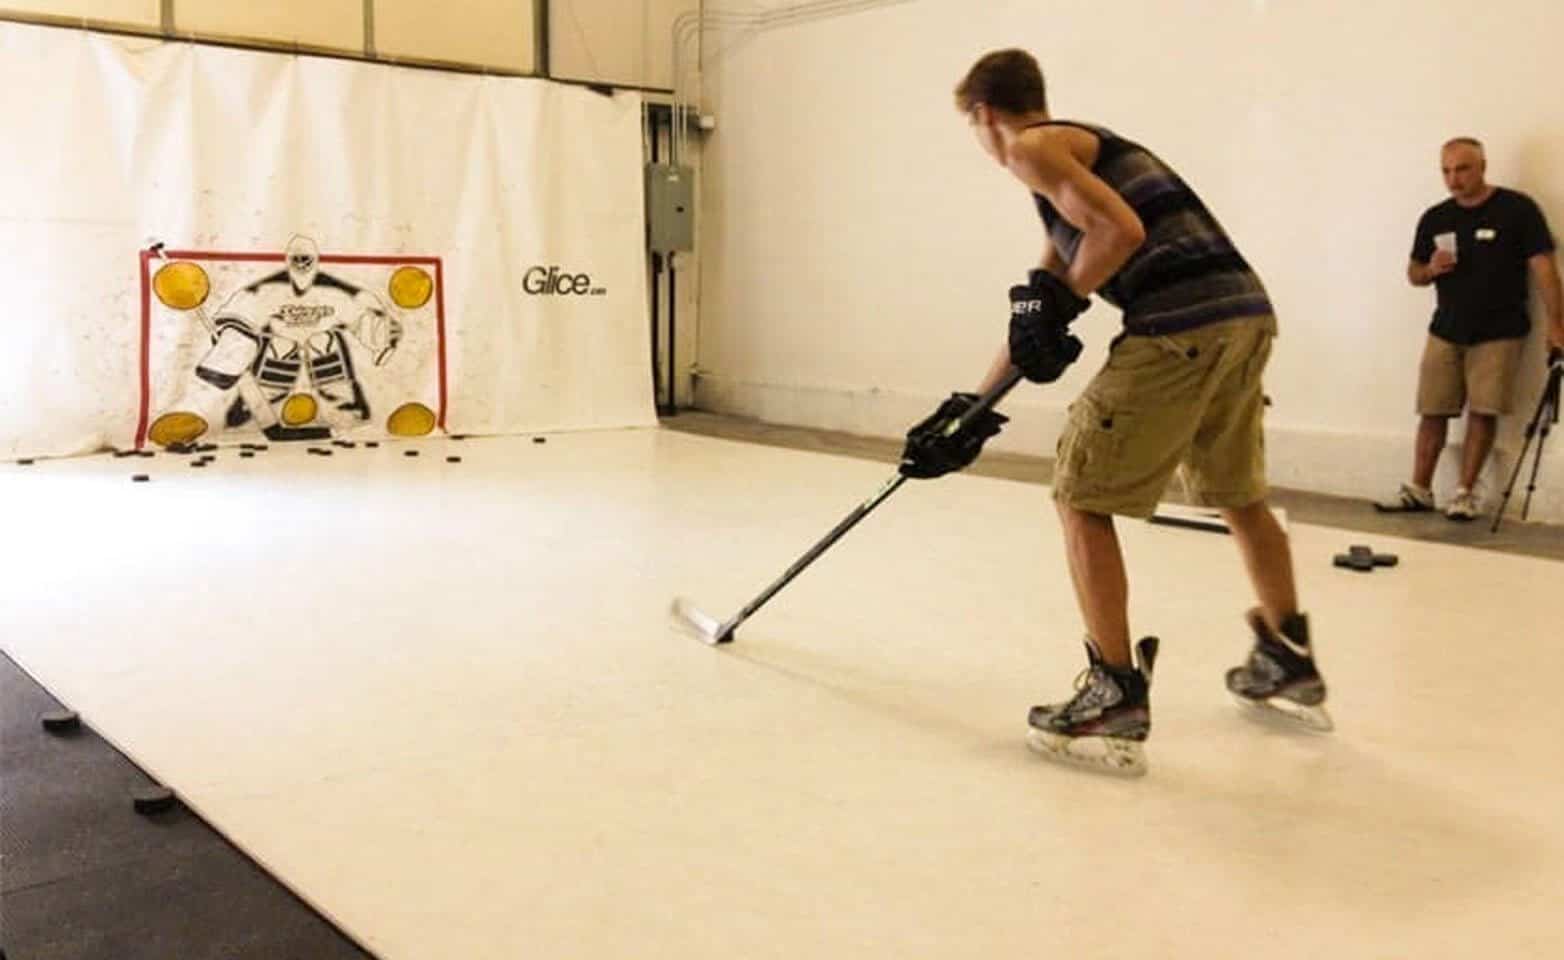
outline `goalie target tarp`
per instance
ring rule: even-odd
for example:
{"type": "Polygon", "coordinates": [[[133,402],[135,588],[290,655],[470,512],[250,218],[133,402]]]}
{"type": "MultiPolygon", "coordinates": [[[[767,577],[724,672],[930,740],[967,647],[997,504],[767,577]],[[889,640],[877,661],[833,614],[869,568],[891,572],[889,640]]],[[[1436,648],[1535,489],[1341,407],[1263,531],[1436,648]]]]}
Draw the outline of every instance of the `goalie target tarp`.
{"type": "Polygon", "coordinates": [[[0,23],[0,85],[8,131],[0,160],[0,280],[8,294],[5,348],[0,353],[0,458],[246,437],[415,436],[433,432],[492,433],[647,425],[654,421],[646,312],[640,98],[524,79],[485,77],[110,36],[36,26],[0,23]]]}

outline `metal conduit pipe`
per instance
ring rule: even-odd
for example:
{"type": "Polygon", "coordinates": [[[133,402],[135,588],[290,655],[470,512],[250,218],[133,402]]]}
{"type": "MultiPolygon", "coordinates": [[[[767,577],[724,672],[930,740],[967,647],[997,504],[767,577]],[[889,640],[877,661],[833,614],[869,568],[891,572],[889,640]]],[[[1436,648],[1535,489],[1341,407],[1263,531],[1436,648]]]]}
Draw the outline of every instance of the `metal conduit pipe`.
{"type": "Polygon", "coordinates": [[[673,116],[674,140],[670,147],[670,161],[677,164],[684,153],[689,115],[692,102],[686,82],[685,49],[691,39],[724,26],[747,27],[758,32],[895,4],[909,3],[913,0],[814,0],[810,2],[762,11],[741,11],[718,9],[686,12],[676,17],[672,27],[673,116]]]}

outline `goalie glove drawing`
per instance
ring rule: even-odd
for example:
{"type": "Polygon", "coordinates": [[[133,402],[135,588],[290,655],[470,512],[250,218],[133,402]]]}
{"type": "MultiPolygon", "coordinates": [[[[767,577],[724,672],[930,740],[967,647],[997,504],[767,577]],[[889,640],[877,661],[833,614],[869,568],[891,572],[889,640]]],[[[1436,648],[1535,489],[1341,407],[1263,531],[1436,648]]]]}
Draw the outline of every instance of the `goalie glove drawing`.
{"type": "MultiPolygon", "coordinates": [[[[402,321],[377,302],[367,306],[353,322],[344,328],[369,351],[374,367],[382,366],[391,358],[402,339],[404,332],[402,321]]],[[[368,297],[378,302],[378,297],[362,291],[360,297],[368,297]]]]}

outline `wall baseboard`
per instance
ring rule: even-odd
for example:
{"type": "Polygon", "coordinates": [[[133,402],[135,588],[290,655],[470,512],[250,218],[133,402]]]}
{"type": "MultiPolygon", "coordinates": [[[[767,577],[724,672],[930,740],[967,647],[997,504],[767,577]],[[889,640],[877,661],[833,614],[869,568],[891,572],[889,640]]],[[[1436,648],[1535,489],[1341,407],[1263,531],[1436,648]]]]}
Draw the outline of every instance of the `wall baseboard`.
{"type": "MultiPolygon", "coordinates": [[[[698,409],[779,424],[895,438],[935,408],[942,398],[882,390],[776,384],[746,381],[702,371],[694,382],[694,405],[698,409]]],[[[1267,428],[1268,477],[1275,486],[1340,496],[1374,499],[1389,496],[1407,476],[1412,460],[1415,424],[1410,417],[1405,434],[1336,432],[1274,424],[1267,428]]],[[[1051,455],[1065,416],[1064,406],[1008,405],[1004,409],[1011,419],[1004,432],[989,444],[989,449],[1020,454],[1051,455]]],[[[1564,524],[1564,428],[1558,428],[1544,456],[1529,515],[1532,521],[1564,524]]],[[[1519,425],[1508,423],[1501,427],[1499,444],[1478,486],[1487,510],[1495,508],[1514,467],[1521,443],[1519,425]]],[[[1448,447],[1436,473],[1435,489],[1442,500],[1456,484],[1461,447],[1457,440],[1448,447]]],[[[1518,519],[1534,452],[1530,452],[1513,492],[1507,522],[1518,519]]]]}

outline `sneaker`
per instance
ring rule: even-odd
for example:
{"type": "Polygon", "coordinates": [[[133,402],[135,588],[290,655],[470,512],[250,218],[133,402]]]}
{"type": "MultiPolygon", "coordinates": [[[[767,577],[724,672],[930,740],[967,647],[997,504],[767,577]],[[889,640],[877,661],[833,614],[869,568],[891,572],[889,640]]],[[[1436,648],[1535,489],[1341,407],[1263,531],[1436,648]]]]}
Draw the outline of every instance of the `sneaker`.
{"type": "Polygon", "coordinates": [[[1159,640],[1147,636],[1136,645],[1138,666],[1119,668],[1105,663],[1090,637],[1086,642],[1088,666],[1076,679],[1076,696],[1063,703],[1033,707],[1029,714],[1028,747],[1051,760],[1125,776],[1139,776],[1147,772],[1142,745],[1149,733],[1149,685],[1159,640]]]}
{"type": "Polygon", "coordinates": [[[1435,501],[1431,489],[1403,482],[1397,494],[1388,500],[1375,502],[1374,506],[1378,511],[1387,513],[1412,512],[1427,512],[1435,510],[1435,501]]]}
{"type": "Polygon", "coordinates": [[[1253,609],[1245,616],[1254,636],[1254,645],[1245,663],[1226,672],[1226,686],[1240,705],[1255,712],[1281,718],[1315,731],[1326,732],[1334,727],[1324,707],[1327,690],[1313,658],[1307,616],[1295,613],[1282,623],[1280,631],[1272,630],[1259,609],[1253,609]]]}
{"type": "Polygon", "coordinates": [[[1474,520],[1479,514],[1478,504],[1474,494],[1466,488],[1459,488],[1445,510],[1446,517],[1452,521],[1466,522],[1474,520]]]}

